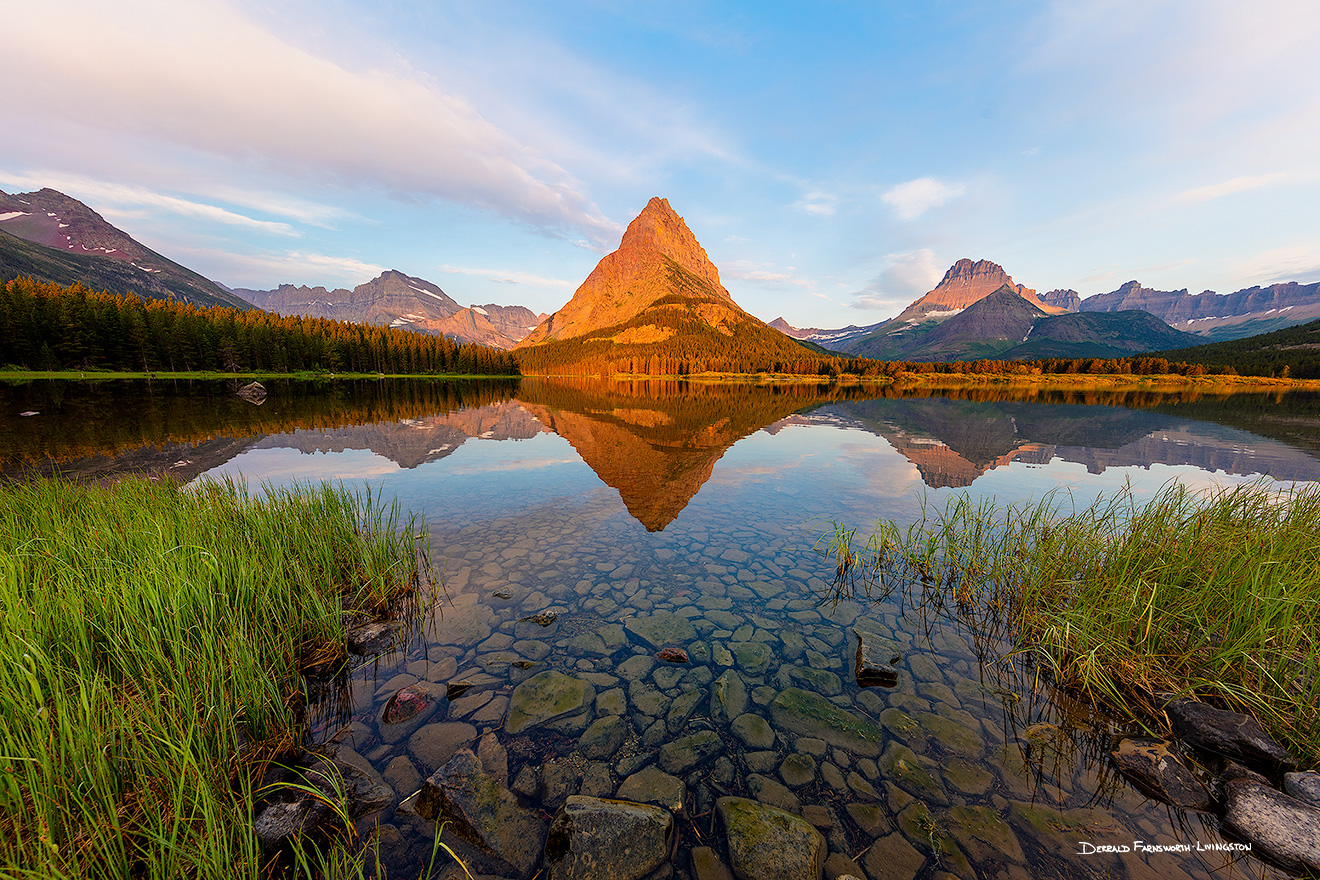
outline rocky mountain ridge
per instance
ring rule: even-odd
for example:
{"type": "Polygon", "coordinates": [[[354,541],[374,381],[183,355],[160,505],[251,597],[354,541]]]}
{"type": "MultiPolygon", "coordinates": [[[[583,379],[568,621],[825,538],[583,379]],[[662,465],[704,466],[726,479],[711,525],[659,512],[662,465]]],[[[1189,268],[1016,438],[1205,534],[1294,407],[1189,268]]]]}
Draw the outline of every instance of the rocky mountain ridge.
{"type": "Polygon", "coordinates": [[[388,270],[375,278],[349,290],[284,284],[272,290],[235,289],[235,293],[259,308],[285,315],[299,315],[370,324],[384,325],[474,342],[502,349],[512,349],[542,318],[523,306],[475,305],[464,308],[433,282],[395,270],[388,270]]]}
{"type": "Polygon", "coordinates": [[[175,299],[201,306],[221,305],[246,310],[252,306],[218,284],[142,245],[82,202],[50,188],[44,188],[35,192],[8,194],[0,190],[0,231],[7,234],[0,237],[0,283],[22,275],[59,284],[82,282],[95,289],[150,298],[175,299]]]}
{"type": "Polygon", "coordinates": [[[579,287],[567,304],[547,318],[522,341],[524,346],[551,339],[568,339],[625,322],[641,313],[657,300],[673,291],[672,266],[691,274],[701,296],[733,305],[733,299],[720,281],[718,270],[681,217],[676,213],[665,199],[654,196],[627,228],[617,249],[602,259],[579,287]]]}
{"type": "Polygon", "coordinates": [[[617,373],[663,375],[711,372],[814,371],[822,357],[821,353],[791,339],[738,307],[720,281],[719,272],[680,215],[663,198],[653,197],[625,231],[618,249],[602,258],[565,306],[546,319],[519,346],[525,374],[617,373]]]}

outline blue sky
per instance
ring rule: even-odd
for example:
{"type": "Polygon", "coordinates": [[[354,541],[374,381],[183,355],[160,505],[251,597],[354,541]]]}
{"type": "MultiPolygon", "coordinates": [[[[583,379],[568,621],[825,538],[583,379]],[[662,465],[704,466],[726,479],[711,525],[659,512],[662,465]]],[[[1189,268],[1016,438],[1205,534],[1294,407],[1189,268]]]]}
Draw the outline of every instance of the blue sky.
{"type": "Polygon", "coordinates": [[[735,299],[756,316],[821,328],[881,321],[921,294],[959,257],[992,259],[1028,287],[1104,293],[1131,279],[1162,289],[1218,290],[1320,277],[1320,4],[1312,0],[812,3],[436,2],[432,0],[118,0],[114,2],[0,0],[7,37],[0,65],[0,187],[10,192],[51,186],[83,200],[144,243],[224,284],[264,288],[285,283],[351,287],[390,267],[434,281],[462,303],[519,303],[546,312],[560,307],[652,195],[666,196],[703,243],[735,299]]]}

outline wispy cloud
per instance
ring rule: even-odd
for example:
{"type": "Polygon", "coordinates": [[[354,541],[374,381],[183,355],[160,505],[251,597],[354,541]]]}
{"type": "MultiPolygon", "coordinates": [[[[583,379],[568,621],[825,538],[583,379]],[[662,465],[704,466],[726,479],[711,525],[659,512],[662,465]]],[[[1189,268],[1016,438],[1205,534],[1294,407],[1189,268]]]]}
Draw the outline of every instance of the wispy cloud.
{"type": "Polygon", "coordinates": [[[1293,281],[1308,283],[1320,280],[1320,244],[1305,243],[1266,250],[1238,262],[1233,268],[1233,274],[1245,284],[1269,284],[1293,281]]]}
{"type": "Polygon", "coordinates": [[[124,0],[111,6],[86,0],[70,0],[56,4],[21,4],[5,11],[9,47],[0,56],[0,80],[27,83],[23,89],[0,89],[0,112],[10,119],[62,118],[75,121],[103,135],[181,146],[242,163],[282,169],[285,173],[384,189],[406,197],[431,196],[489,210],[553,234],[610,243],[619,228],[601,213],[580,183],[556,163],[486,120],[473,106],[425,76],[407,71],[353,70],[285,42],[221,0],[124,0]]]}
{"type": "Polygon", "coordinates": [[[939,280],[942,274],[933,251],[929,249],[920,249],[915,251],[886,254],[888,264],[875,279],[857,294],[850,305],[854,308],[869,310],[883,310],[906,305],[932,289],[939,280]]]}
{"type": "Polygon", "coordinates": [[[112,216],[142,217],[141,212],[120,211],[125,206],[142,207],[280,235],[297,235],[296,230],[287,223],[256,219],[218,206],[157,192],[138,186],[101,182],[82,177],[52,172],[31,172],[19,174],[0,172],[0,182],[14,189],[37,189],[49,187],[86,202],[100,213],[112,216]]]}
{"type": "Polygon", "coordinates": [[[236,253],[176,244],[170,252],[212,277],[218,274],[210,266],[223,268],[223,281],[231,286],[256,287],[272,287],[281,283],[304,284],[308,278],[329,279],[336,283],[352,286],[362,283],[384,272],[386,268],[356,258],[293,250],[280,253],[236,253]]]}
{"type": "Polygon", "coordinates": [[[806,194],[792,206],[809,215],[816,216],[830,216],[836,213],[838,204],[837,196],[817,190],[806,194]]]}
{"type": "Polygon", "coordinates": [[[448,274],[456,274],[480,277],[496,283],[525,285],[541,287],[572,288],[576,285],[569,280],[549,278],[524,271],[470,267],[449,265],[435,266],[436,271],[448,274]]]}
{"type": "Polygon", "coordinates": [[[882,195],[882,201],[893,207],[900,219],[914,219],[927,211],[945,204],[963,195],[966,188],[961,184],[946,183],[930,177],[922,177],[897,185],[882,195]]]}
{"type": "Polygon", "coordinates": [[[1190,204],[1203,202],[1246,191],[1287,181],[1289,177],[1287,173],[1280,172],[1271,174],[1252,176],[1240,176],[1215,184],[1198,187],[1185,191],[1174,198],[1174,204],[1190,204]]]}
{"type": "Polygon", "coordinates": [[[744,260],[726,262],[720,272],[727,278],[755,282],[765,285],[785,285],[807,289],[816,288],[816,281],[796,275],[797,267],[789,266],[781,268],[769,263],[754,263],[744,260]]]}

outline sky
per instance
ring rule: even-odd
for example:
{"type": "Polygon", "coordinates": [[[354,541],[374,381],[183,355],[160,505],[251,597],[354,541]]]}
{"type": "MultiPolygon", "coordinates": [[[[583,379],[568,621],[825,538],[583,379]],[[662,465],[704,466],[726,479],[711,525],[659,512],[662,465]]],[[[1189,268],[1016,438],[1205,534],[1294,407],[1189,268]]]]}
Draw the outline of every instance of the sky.
{"type": "Polygon", "coordinates": [[[1320,281],[1320,7],[1312,0],[1060,0],[1056,2],[695,2],[348,0],[0,0],[6,38],[0,63],[0,188],[10,193],[50,186],[81,200],[146,245],[227,286],[266,289],[282,283],[351,287],[391,268],[435,282],[462,304],[521,304],[542,313],[560,308],[652,196],[665,196],[703,244],[737,303],[759,318],[824,329],[885,320],[932,287],[958,258],[989,259],[1038,292],[1069,287],[1088,297],[1134,279],[1149,287],[1226,293],[1255,284],[1320,281]]]}

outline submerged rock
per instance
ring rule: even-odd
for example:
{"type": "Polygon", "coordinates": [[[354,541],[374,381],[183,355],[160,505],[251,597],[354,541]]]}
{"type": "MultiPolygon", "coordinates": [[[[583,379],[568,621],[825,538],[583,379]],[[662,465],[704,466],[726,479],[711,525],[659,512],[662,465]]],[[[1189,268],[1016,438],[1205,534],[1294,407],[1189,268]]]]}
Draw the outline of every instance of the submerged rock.
{"type": "Polygon", "coordinates": [[[684,664],[689,662],[689,657],[687,652],[680,648],[671,648],[663,649],[656,653],[656,657],[661,660],[669,663],[684,664]]]}
{"type": "Polygon", "coordinates": [[[697,637],[697,633],[689,619],[673,613],[661,611],[647,616],[640,616],[629,618],[623,622],[627,631],[645,643],[655,651],[669,645],[692,643],[697,637]]]}
{"type": "Polygon", "coordinates": [[[898,670],[895,665],[901,658],[900,653],[887,641],[878,635],[855,628],[854,633],[858,641],[854,662],[854,672],[858,685],[862,687],[879,686],[889,688],[895,687],[898,682],[898,670]]]}
{"type": "Polygon", "coordinates": [[[720,753],[724,750],[724,744],[713,731],[700,731],[691,735],[683,737],[663,745],[659,752],[659,764],[667,772],[675,774],[685,773],[695,767],[720,753]]]}
{"type": "Polygon", "coordinates": [[[649,766],[627,777],[619,787],[617,793],[619,799],[628,801],[655,804],[676,813],[684,812],[686,800],[686,788],[684,782],[677,777],[665,773],[655,766],[649,766]]]}
{"type": "Polygon", "coordinates": [[[386,649],[393,643],[396,631],[399,627],[399,623],[383,622],[367,622],[350,628],[347,633],[347,641],[349,650],[354,654],[365,655],[378,653],[386,649]]]}
{"type": "Polygon", "coordinates": [[[717,799],[716,808],[724,828],[730,865],[735,876],[741,880],[820,880],[826,852],[825,839],[808,821],[791,813],[744,798],[727,796],[717,799]]]}
{"type": "Polygon", "coordinates": [[[1185,764],[1170,741],[1144,737],[1130,737],[1121,741],[1111,755],[1120,771],[1137,785],[1140,790],[1157,800],[1174,806],[1201,811],[1209,810],[1213,805],[1213,796],[1185,764]]]}
{"type": "Polygon", "coordinates": [[[1169,702],[1164,708],[1171,721],[1174,734],[1185,743],[1196,748],[1228,756],[1249,765],[1272,772],[1293,769],[1296,765],[1295,759],[1269,736],[1255,719],[1247,715],[1217,708],[1192,699],[1181,698],[1169,702]]]}
{"type": "Polygon", "coordinates": [[[819,695],[797,688],[785,688],[770,705],[771,715],[776,726],[783,730],[818,739],[858,755],[874,757],[880,754],[883,735],[881,728],[870,720],[842,709],[819,695]]]}
{"type": "Polygon", "coordinates": [[[428,706],[431,701],[432,696],[425,687],[414,685],[397,690],[389,699],[385,705],[380,721],[384,724],[396,724],[410,719],[428,706]]]}
{"type": "Polygon", "coordinates": [[[710,717],[717,722],[729,723],[744,713],[747,707],[747,691],[741,676],[735,671],[730,669],[721,674],[710,686],[710,717]]]}
{"type": "Polygon", "coordinates": [[[573,728],[575,724],[563,724],[570,719],[581,719],[582,725],[576,729],[583,730],[590,721],[587,717],[594,703],[595,691],[589,683],[554,670],[549,670],[531,677],[517,686],[512,693],[505,729],[510,734],[516,734],[528,729],[544,725],[560,728],[573,728]]]}
{"type": "Polygon", "coordinates": [[[674,829],[673,818],[669,811],[656,806],[576,795],[568,798],[551,823],[545,849],[550,880],[637,880],[649,874],[669,859],[672,848],[674,829]]]}
{"type": "Polygon", "coordinates": [[[547,830],[539,812],[521,807],[516,796],[485,771],[480,761],[472,751],[463,748],[424,782],[415,807],[417,814],[435,822],[450,821],[455,834],[505,864],[503,872],[527,877],[540,859],[547,830]]]}
{"type": "Polygon", "coordinates": [[[1290,870],[1320,871],[1320,807],[1305,803],[1263,784],[1246,778],[1229,782],[1224,789],[1226,802],[1223,823],[1226,830],[1251,844],[1253,849],[1290,870]]]}

